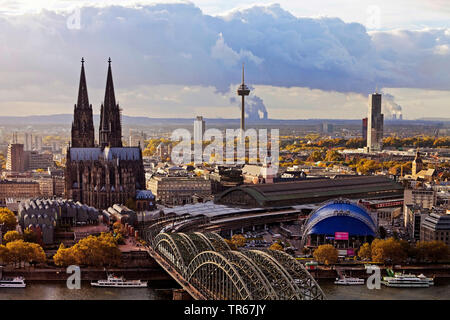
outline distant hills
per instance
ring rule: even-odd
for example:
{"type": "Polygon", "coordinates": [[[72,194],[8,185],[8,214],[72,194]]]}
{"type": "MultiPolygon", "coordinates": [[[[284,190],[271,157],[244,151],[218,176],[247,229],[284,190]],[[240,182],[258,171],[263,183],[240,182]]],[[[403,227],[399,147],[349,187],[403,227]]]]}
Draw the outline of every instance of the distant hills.
{"type": "MultiPolygon", "coordinates": [[[[0,116],[0,125],[44,125],[48,124],[71,125],[73,118],[73,114],[53,114],[50,115],[16,116],[0,116]]],[[[153,126],[176,125],[192,125],[194,118],[154,118],[138,116],[129,116],[123,115],[123,125],[153,126]]],[[[297,119],[293,120],[275,119],[266,119],[268,120],[251,121],[247,120],[247,123],[262,125],[312,125],[327,122],[335,124],[358,124],[362,121],[358,119],[297,119]]],[[[446,123],[450,123],[450,118],[424,118],[415,120],[406,120],[386,121],[392,123],[413,123],[417,124],[435,122],[446,123]]],[[[223,125],[229,123],[238,124],[240,119],[204,118],[208,125],[223,125]]],[[[99,122],[99,116],[97,113],[94,117],[94,122],[97,126],[99,122]]]]}

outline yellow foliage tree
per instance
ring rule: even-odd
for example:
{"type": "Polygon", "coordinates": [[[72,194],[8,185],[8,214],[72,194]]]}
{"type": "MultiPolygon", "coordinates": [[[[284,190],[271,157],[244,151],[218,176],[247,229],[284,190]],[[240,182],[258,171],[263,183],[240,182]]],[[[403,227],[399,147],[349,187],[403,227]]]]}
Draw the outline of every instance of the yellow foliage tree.
{"type": "Polygon", "coordinates": [[[30,261],[39,262],[44,262],[46,259],[45,253],[40,245],[35,243],[29,243],[22,240],[18,240],[10,242],[6,243],[6,248],[8,251],[8,261],[19,265],[23,262],[32,262],[30,261]]]}
{"type": "Polygon", "coordinates": [[[66,248],[62,244],[53,258],[56,265],[61,266],[65,266],[71,264],[98,266],[104,266],[117,265],[120,261],[120,251],[117,246],[116,240],[111,233],[102,233],[99,237],[89,236],[81,240],[76,244],[70,248],[66,248]]]}
{"type": "Polygon", "coordinates": [[[62,243],[61,243],[59,248],[55,255],[53,256],[53,260],[56,266],[63,266],[65,267],[71,265],[76,264],[76,260],[74,256],[73,251],[71,248],[65,248],[64,244],[62,243]]]}
{"type": "Polygon", "coordinates": [[[272,244],[269,248],[269,250],[274,250],[283,251],[283,246],[278,242],[276,242],[272,244]]]}
{"type": "Polygon", "coordinates": [[[371,245],[368,243],[364,243],[360,248],[358,252],[358,257],[360,257],[362,259],[370,259],[372,258],[371,253],[371,245]]]}
{"type": "Polygon", "coordinates": [[[337,249],[330,244],[324,244],[326,245],[321,245],[314,251],[313,255],[315,259],[316,260],[320,263],[327,264],[325,265],[331,264],[335,264],[338,260],[338,253],[337,249]]]}
{"type": "Polygon", "coordinates": [[[230,240],[229,239],[225,239],[225,241],[229,246],[231,250],[237,250],[237,248],[235,244],[230,240]]]}
{"type": "Polygon", "coordinates": [[[236,234],[234,235],[233,235],[231,240],[233,244],[234,243],[237,248],[242,247],[244,246],[246,242],[246,238],[242,235],[240,234],[236,234]]]}
{"type": "Polygon", "coordinates": [[[371,247],[371,253],[373,261],[378,262],[382,262],[399,263],[403,261],[407,258],[407,254],[404,247],[400,241],[393,238],[387,239],[376,239],[372,242],[371,247]]]}
{"type": "Polygon", "coordinates": [[[0,224],[5,224],[6,228],[9,230],[14,230],[17,224],[17,220],[13,212],[7,208],[0,208],[0,224]]]}
{"type": "Polygon", "coordinates": [[[4,238],[5,243],[11,242],[13,241],[20,240],[22,239],[22,235],[17,231],[13,230],[6,232],[3,238],[4,238]]]}

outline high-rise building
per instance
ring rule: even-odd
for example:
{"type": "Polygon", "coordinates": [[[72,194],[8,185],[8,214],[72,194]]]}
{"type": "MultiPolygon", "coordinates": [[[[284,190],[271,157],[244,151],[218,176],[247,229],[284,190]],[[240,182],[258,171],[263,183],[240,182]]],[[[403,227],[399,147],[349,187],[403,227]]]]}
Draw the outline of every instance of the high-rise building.
{"type": "Polygon", "coordinates": [[[445,212],[441,211],[434,210],[429,216],[424,219],[420,228],[420,241],[441,241],[445,243],[450,247],[450,215],[445,212]]]}
{"type": "Polygon", "coordinates": [[[94,146],[94,126],[92,116],[92,108],[88,101],[87,91],[84,73],[84,59],[82,65],[78,103],[75,107],[72,131],[72,146],[67,149],[65,176],[65,197],[94,207],[98,209],[105,209],[115,204],[123,204],[129,199],[135,198],[137,190],[145,189],[145,175],[141,147],[122,147],[121,122],[120,110],[115,98],[111,67],[111,59],[109,59],[108,71],[104,102],[101,106],[99,136],[100,146],[94,146]]]}
{"type": "Polygon", "coordinates": [[[36,151],[27,151],[26,154],[25,158],[26,163],[25,170],[33,170],[42,169],[46,170],[54,166],[53,155],[54,154],[48,153],[40,153],[36,151]]]}
{"type": "Polygon", "coordinates": [[[367,117],[362,119],[362,137],[364,140],[367,145],[367,133],[368,123],[368,119],[367,117]]]}
{"type": "Polygon", "coordinates": [[[29,151],[33,150],[33,137],[31,133],[25,132],[24,135],[24,151],[29,151]]]}
{"type": "Polygon", "coordinates": [[[136,132],[131,129],[129,131],[129,145],[127,146],[133,146],[138,147],[136,146],[141,146],[141,148],[145,148],[145,140],[147,140],[147,135],[143,132],[136,132]]]}
{"type": "Polygon", "coordinates": [[[18,172],[22,172],[25,171],[25,158],[24,145],[22,144],[14,143],[10,143],[8,146],[7,158],[6,169],[10,171],[18,172]]]}
{"type": "Polygon", "coordinates": [[[202,116],[197,116],[195,120],[194,121],[194,139],[197,138],[201,141],[203,140],[203,136],[205,131],[205,121],[204,121],[202,116]]]}
{"type": "Polygon", "coordinates": [[[367,138],[367,149],[370,151],[382,151],[383,127],[384,116],[381,112],[382,95],[378,93],[373,94],[369,95],[369,111],[368,115],[367,138]]]}
{"type": "Polygon", "coordinates": [[[35,141],[34,148],[35,150],[40,152],[41,150],[42,152],[42,144],[43,146],[42,140],[43,142],[42,136],[35,136],[35,141]]]}
{"type": "Polygon", "coordinates": [[[325,122],[323,124],[322,122],[321,131],[324,133],[332,133],[334,132],[334,128],[333,124],[325,122]]]}

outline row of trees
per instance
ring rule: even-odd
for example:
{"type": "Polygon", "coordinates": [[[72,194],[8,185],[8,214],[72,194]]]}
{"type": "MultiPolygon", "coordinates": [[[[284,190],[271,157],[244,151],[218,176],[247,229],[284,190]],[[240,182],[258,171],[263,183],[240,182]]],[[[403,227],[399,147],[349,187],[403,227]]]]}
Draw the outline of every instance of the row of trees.
{"type": "Polygon", "coordinates": [[[449,250],[447,245],[441,241],[435,241],[419,242],[414,246],[403,240],[399,240],[392,238],[387,239],[375,239],[371,244],[367,243],[363,244],[358,252],[358,256],[362,259],[367,259],[375,262],[388,263],[388,262],[395,263],[399,263],[404,262],[408,259],[412,259],[424,262],[437,262],[441,260],[445,260],[449,258],[449,250]]]}
{"type": "MultiPolygon", "coordinates": [[[[376,239],[370,243],[364,243],[358,251],[358,257],[364,260],[368,260],[379,263],[390,263],[394,264],[398,263],[402,263],[410,259],[423,262],[436,262],[449,259],[449,250],[447,245],[441,241],[437,241],[419,242],[415,245],[411,245],[407,241],[390,238],[388,239],[376,239]]],[[[313,256],[319,263],[326,264],[335,264],[338,260],[338,250],[330,244],[320,245],[314,252],[313,256]]]]}
{"type": "Polygon", "coordinates": [[[11,230],[5,233],[3,237],[4,242],[6,243],[18,240],[23,240],[26,242],[30,242],[37,243],[38,241],[38,237],[36,233],[32,230],[28,228],[26,228],[22,234],[15,230],[11,230]]]}
{"type": "Polygon", "coordinates": [[[0,245],[0,262],[7,264],[13,263],[15,267],[17,265],[25,264],[25,262],[34,263],[41,263],[46,261],[46,256],[42,247],[38,244],[29,242],[20,239],[18,240],[11,241],[4,245],[0,245]]]}
{"type": "Polygon", "coordinates": [[[74,264],[79,265],[84,265],[100,267],[118,265],[120,262],[120,257],[121,253],[118,247],[117,239],[110,233],[102,233],[98,236],[89,236],[81,240],[73,246],[67,249],[62,243],[53,258],[55,265],[60,266],[66,266],[74,264]]]}
{"type": "MultiPolygon", "coordinates": [[[[281,149],[292,152],[298,152],[302,150],[307,150],[313,148],[329,148],[333,147],[352,148],[362,148],[367,144],[364,138],[352,138],[347,140],[342,138],[322,139],[311,140],[304,138],[297,139],[286,139],[281,142],[281,149]]],[[[383,145],[386,147],[400,148],[401,147],[450,147],[450,136],[443,137],[421,136],[402,138],[391,136],[383,139],[383,145]]]]}

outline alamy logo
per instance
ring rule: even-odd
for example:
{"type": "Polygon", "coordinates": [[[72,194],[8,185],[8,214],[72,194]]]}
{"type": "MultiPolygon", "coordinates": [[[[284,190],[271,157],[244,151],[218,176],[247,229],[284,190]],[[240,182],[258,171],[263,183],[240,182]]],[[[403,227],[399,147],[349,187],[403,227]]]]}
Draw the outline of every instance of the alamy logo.
{"type": "Polygon", "coordinates": [[[225,140],[222,130],[211,128],[202,133],[194,132],[194,138],[187,129],[179,129],[173,130],[171,137],[171,141],[178,141],[171,153],[171,158],[172,162],[178,165],[192,163],[199,165],[203,163],[226,164],[266,164],[273,174],[277,172],[279,164],[279,129],[270,129],[270,141],[268,138],[268,129],[248,129],[244,132],[240,129],[225,129],[225,140]]]}
{"type": "Polygon", "coordinates": [[[381,272],[379,267],[377,266],[367,266],[366,268],[366,272],[371,275],[368,277],[367,282],[367,288],[371,290],[376,289],[380,289],[381,287],[381,272]]]}
{"type": "Polygon", "coordinates": [[[367,7],[367,12],[366,10],[367,16],[366,27],[370,29],[380,29],[381,27],[381,8],[375,5],[372,5],[367,7]]]}
{"type": "Polygon", "coordinates": [[[80,30],[81,28],[81,12],[80,8],[75,8],[72,14],[67,18],[66,23],[67,28],[73,30],[80,30]]]}
{"type": "Polygon", "coordinates": [[[69,267],[68,265],[66,272],[67,274],[71,274],[68,278],[66,282],[67,288],[70,289],[81,289],[81,270],[79,266],[74,265],[70,265],[69,267]]]}

